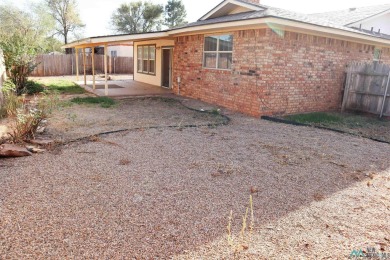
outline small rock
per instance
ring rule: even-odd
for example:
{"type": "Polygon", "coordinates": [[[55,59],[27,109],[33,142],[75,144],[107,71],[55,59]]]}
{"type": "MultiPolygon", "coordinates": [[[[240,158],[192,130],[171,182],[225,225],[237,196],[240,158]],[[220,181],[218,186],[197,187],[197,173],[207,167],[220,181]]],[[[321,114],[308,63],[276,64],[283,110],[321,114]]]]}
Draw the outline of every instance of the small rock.
{"type": "Polygon", "coordinates": [[[29,143],[41,146],[49,146],[53,144],[54,142],[54,140],[48,139],[34,139],[32,140],[27,140],[29,143]]]}
{"type": "Polygon", "coordinates": [[[34,153],[43,153],[47,150],[36,148],[38,147],[30,146],[26,146],[26,149],[31,152],[34,153]]]}
{"type": "Polygon", "coordinates": [[[141,195],[135,194],[133,198],[133,203],[139,203],[143,201],[143,197],[141,195]]]}
{"type": "Polygon", "coordinates": [[[0,145],[0,157],[19,157],[30,156],[33,154],[27,150],[28,149],[16,145],[8,144],[2,144],[4,145],[0,145]]]}
{"type": "Polygon", "coordinates": [[[36,131],[36,133],[41,134],[45,131],[46,128],[43,126],[39,126],[36,131]]]}
{"type": "Polygon", "coordinates": [[[257,188],[258,187],[252,186],[251,185],[250,192],[251,194],[258,193],[259,192],[257,188]]]}

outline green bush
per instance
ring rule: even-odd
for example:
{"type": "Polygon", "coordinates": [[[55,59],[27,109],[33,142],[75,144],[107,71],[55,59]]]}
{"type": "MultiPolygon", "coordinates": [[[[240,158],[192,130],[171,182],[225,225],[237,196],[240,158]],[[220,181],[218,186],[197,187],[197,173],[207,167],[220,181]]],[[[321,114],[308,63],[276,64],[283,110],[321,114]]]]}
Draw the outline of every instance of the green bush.
{"type": "Polygon", "coordinates": [[[9,78],[16,86],[16,94],[19,95],[23,94],[26,84],[28,77],[37,65],[35,58],[36,58],[36,51],[35,46],[32,46],[31,42],[22,35],[15,34],[10,37],[6,39],[1,39],[0,44],[0,48],[3,50],[4,62],[9,78]]]}
{"type": "Polygon", "coordinates": [[[30,95],[40,93],[44,91],[45,90],[43,86],[40,84],[34,81],[29,80],[29,81],[26,82],[24,89],[24,94],[26,94],[30,95]]]}
{"type": "Polygon", "coordinates": [[[34,139],[36,131],[39,126],[43,120],[47,119],[52,112],[58,102],[58,96],[54,95],[45,95],[36,97],[36,102],[27,104],[22,103],[21,107],[17,108],[15,117],[13,118],[13,122],[10,135],[12,142],[17,143],[21,143],[28,139],[34,139]]]}
{"type": "Polygon", "coordinates": [[[16,90],[16,85],[10,80],[6,80],[3,84],[2,88],[2,92],[5,93],[10,92],[8,91],[12,91],[15,92],[16,90]]]}

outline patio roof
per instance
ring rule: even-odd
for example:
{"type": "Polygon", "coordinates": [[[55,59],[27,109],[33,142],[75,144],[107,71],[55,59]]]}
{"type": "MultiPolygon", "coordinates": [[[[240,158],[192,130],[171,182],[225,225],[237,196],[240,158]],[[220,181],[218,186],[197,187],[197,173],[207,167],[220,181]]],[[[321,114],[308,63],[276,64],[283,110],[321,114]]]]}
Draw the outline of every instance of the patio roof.
{"type": "Polygon", "coordinates": [[[141,33],[131,34],[125,34],[111,35],[91,37],[86,38],[72,42],[61,47],[64,48],[85,48],[105,45],[112,46],[119,45],[124,43],[131,44],[135,41],[145,39],[145,38],[150,39],[158,39],[163,38],[169,36],[167,31],[162,31],[158,32],[141,33]]]}

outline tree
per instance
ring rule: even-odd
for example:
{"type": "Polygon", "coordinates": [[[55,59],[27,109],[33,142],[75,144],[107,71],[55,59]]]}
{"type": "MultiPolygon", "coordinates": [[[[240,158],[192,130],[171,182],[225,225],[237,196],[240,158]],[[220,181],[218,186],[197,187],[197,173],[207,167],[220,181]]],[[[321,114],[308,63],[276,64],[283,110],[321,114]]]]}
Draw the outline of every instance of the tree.
{"type": "Polygon", "coordinates": [[[6,69],[7,75],[10,79],[15,85],[17,95],[23,94],[26,90],[26,84],[28,80],[28,76],[30,75],[37,65],[35,57],[36,57],[37,51],[35,47],[31,45],[29,41],[23,35],[15,34],[10,37],[4,40],[0,41],[0,48],[3,50],[4,62],[6,69]]]}
{"type": "Polygon", "coordinates": [[[185,7],[181,0],[168,0],[168,1],[165,7],[165,24],[168,28],[172,28],[183,25],[187,24],[186,17],[187,15],[185,7]]]}
{"type": "Polygon", "coordinates": [[[48,7],[49,13],[55,21],[56,25],[55,30],[56,34],[60,35],[64,38],[64,43],[67,44],[69,40],[71,32],[75,36],[79,30],[85,27],[81,20],[80,16],[77,10],[77,5],[76,0],[44,0],[48,7]]]}
{"type": "Polygon", "coordinates": [[[135,33],[149,32],[159,30],[161,29],[161,16],[164,10],[162,5],[154,4],[147,2],[138,1],[127,4],[122,4],[118,9],[113,12],[111,19],[111,23],[116,31],[120,33],[126,33],[130,34],[135,33]]]}
{"type": "Polygon", "coordinates": [[[41,49],[41,45],[44,40],[49,29],[39,23],[40,19],[32,13],[25,12],[10,5],[0,5],[0,18],[1,22],[0,31],[0,48],[3,50],[4,62],[6,69],[7,75],[15,85],[17,94],[21,94],[26,86],[27,78],[34,69],[36,65],[35,56],[41,49]]]}

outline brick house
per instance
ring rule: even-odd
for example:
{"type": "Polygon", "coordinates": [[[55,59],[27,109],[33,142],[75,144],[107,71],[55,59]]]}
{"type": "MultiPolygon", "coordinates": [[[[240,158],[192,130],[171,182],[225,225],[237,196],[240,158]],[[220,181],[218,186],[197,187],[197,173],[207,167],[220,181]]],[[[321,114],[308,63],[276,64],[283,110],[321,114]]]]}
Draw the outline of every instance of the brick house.
{"type": "Polygon", "coordinates": [[[378,60],[379,62],[390,63],[390,35],[380,32],[348,25],[334,19],[330,20],[314,15],[305,15],[260,4],[258,0],[225,0],[202,17],[198,21],[179,28],[158,32],[139,34],[98,37],[91,38],[72,43],[65,47],[83,48],[114,43],[132,42],[134,46],[134,80],[172,89],[173,93],[215,104],[254,116],[296,113],[339,109],[341,104],[346,65],[352,61],[367,61],[378,60]]]}

